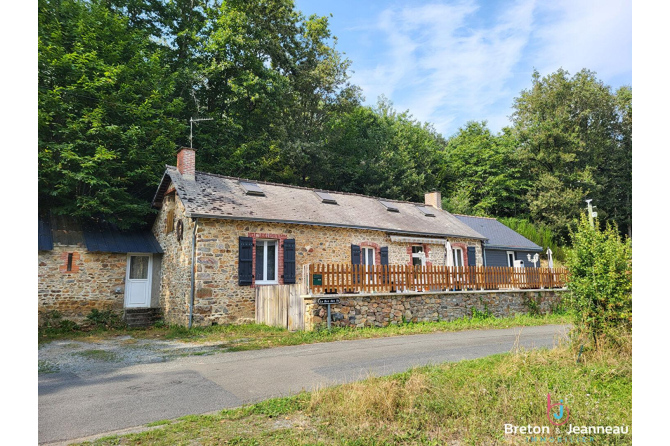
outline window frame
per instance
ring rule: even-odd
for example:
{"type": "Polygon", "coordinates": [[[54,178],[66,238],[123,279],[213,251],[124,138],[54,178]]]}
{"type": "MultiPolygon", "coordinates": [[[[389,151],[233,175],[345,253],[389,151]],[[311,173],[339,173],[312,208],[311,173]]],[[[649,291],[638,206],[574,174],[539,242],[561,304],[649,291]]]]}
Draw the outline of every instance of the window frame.
{"type": "Polygon", "coordinates": [[[372,265],[372,266],[376,265],[376,250],[374,247],[366,246],[361,246],[361,248],[362,264],[368,266],[368,265],[372,265]],[[368,251],[372,252],[371,253],[372,262],[371,264],[367,263],[366,262],[368,258],[368,251]]]}
{"type": "Polygon", "coordinates": [[[513,251],[506,251],[506,255],[507,259],[508,267],[514,267],[514,260],[516,260],[515,252],[513,251]],[[511,262],[510,259],[510,255],[511,257],[511,262]]]}
{"type": "Polygon", "coordinates": [[[426,266],[426,260],[425,251],[423,245],[413,245],[411,246],[412,250],[412,255],[411,253],[412,261],[412,265],[415,266],[426,266]],[[415,258],[420,260],[420,265],[414,265],[414,260],[415,258]],[[414,252],[415,247],[416,248],[420,249],[416,252],[414,252]]]}
{"type": "Polygon", "coordinates": [[[257,285],[272,285],[279,284],[279,252],[280,244],[278,239],[256,239],[254,248],[254,264],[253,271],[256,272],[258,259],[256,255],[256,251],[259,243],[263,243],[263,275],[264,279],[260,280],[255,277],[254,283],[257,285]],[[271,280],[267,280],[267,258],[268,244],[275,244],[275,279],[271,280]]]}
{"type": "Polygon", "coordinates": [[[453,262],[455,267],[462,267],[464,266],[464,262],[463,249],[459,247],[454,247],[452,250],[453,258],[453,262]],[[460,266],[458,260],[460,257],[460,266]]]}

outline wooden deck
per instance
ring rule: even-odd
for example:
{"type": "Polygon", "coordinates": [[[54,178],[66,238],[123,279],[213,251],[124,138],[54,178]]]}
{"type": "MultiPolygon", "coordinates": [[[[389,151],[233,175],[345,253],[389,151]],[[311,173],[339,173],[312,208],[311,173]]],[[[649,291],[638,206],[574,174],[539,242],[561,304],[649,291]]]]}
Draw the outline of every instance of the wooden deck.
{"type": "Polygon", "coordinates": [[[308,268],[309,276],[306,282],[309,294],[380,293],[438,291],[522,289],[545,289],[565,287],[569,270],[562,268],[523,268],[474,266],[464,267],[393,265],[310,264],[308,268]]]}

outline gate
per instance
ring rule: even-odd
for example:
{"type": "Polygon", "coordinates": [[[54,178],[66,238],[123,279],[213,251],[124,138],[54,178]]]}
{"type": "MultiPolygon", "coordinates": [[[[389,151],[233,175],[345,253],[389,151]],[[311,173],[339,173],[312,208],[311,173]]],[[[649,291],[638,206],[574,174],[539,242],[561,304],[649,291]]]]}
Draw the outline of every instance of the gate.
{"type": "Polygon", "coordinates": [[[299,330],[304,330],[304,302],[300,295],[300,284],[294,284],[292,285],[269,285],[257,286],[255,289],[255,295],[256,299],[255,304],[256,323],[285,328],[292,331],[299,330]]]}

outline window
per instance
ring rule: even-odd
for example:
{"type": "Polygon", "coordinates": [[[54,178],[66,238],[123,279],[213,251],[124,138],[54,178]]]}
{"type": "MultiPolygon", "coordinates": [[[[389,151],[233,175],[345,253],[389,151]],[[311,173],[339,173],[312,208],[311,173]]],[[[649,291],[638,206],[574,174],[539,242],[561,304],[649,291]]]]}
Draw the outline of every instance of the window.
{"type": "Polygon", "coordinates": [[[72,271],[73,261],[73,253],[68,253],[67,258],[67,264],[66,271],[70,272],[72,271]]]}
{"type": "Polygon", "coordinates": [[[453,251],[454,266],[459,267],[460,267],[464,266],[463,257],[463,252],[461,248],[454,248],[453,251]]]}
{"type": "Polygon", "coordinates": [[[508,267],[514,267],[514,264],[515,256],[513,251],[507,251],[508,267]]]}
{"type": "Polygon", "coordinates": [[[256,240],[256,263],[255,284],[278,284],[278,273],[277,269],[278,261],[278,245],[277,240],[256,240]]]}
{"type": "Polygon", "coordinates": [[[430,217],[435,217],[435,214],[433,209],[427,206],[416,206],[419,211],[425,216],[430,217]]]}
{"type": "Polygon", "coordinates": [[[372,247],[363,247],[362,250],[363,257],[362,262],[365,265],[375,265],[375,249],[372,247]]]}
{"type": "Polygon", "coordinates": [[[399,210],[397,206],[393,203],[387,201],[381,200],[379,200],[382,205],[384,205],[389,212],[394,212],[399,213],[399,210]]]}
{"type": "Polygon", "coordinates": [[[168,195],[167,194],[165,204],[167,211],[166,216],[166,220],[165,233],[171,233],[174,229],[174,224],[175,212],[174,210],[175,198],[173,193],[168,195]]]}
{"type": "Polygon", "coordinates": [[[425,264],[425,256],[423,248],[423,246],[412,246],[412,265],[415,266],[424,266],[425,264]]]}
{"type": "Polygon", "coordinates": [[[266,196],[263,190],[255,183],[241,181],[240,184],[245,192],[246,195],[262,196],[266,196]]]}
{"type": "Polygon", "coordinates": [[[332,197],[329,193],[321,191],[315,191],[315,194],[321,199],[322,203],[331,204],[337,204],[337,203],[336,199],[332,197]]]}

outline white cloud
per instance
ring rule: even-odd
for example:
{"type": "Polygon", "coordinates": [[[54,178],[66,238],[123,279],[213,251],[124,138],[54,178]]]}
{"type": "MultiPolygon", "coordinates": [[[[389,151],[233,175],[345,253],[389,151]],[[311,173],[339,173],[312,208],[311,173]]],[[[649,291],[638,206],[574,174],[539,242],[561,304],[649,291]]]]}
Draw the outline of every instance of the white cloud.
{"type": "Polygon", "coordinates": [[[514,75],[513,67],[519,60],[530,35],[534,0],[518,1],[496,18],[493,26],[486,28],[472,27],[469,23],[477,13],[483,13],[474,0],[452,4],[435,4],[405,8],[400,10],[388,9],[381,14],[378,27],[384,34],[389,48],[386,61],[372,68],[358,71],[353,80],[361,85],[369,101],[381,94],[391,97],[398,109],[408,109],[420,120],[433,122],[439,131],[452,130],[466,122],[454,122],[466,114],[471,119],[486,119],[487,108],[510,94],[504,83],[514,75]]]}
{"type": "Polygon", "coordinates": [[[617,76],[630,74],[632,67],[632,24],[631,15],[632,9],[631,0],[569,0],[545,5],[538,9],[538,15],[551,18],[544,26],[539,27],[533,38],[538,38],[538,50],[536,56],[538,70],[544,75],[563,67],[572,74],[584,68],[596,71],[599,78],[606,81],[617,76]]]}
{"type": "Polygon", "coordinates": [[[529,86],[531,69],[537,68],[541,74],[548,74],[561,66],[573,73],[585,67],[596,71],[599,77],[607,82],[609,76],[629,73],[631,69],[630,47],[631,37],[630,0],[612,0],[595,3],[572,0],[550,7],[546,1],[536,5],[536,0],[518,0],[513,3],[497,5],[498,11],[474,0],[385,9],[368,33],[376,34],[377,50],[382,52],[365,61],[356,61],[353,81],[362,87],[368,102],[374,102],[381,93],[392,99],[398,110],[409,109],[418,120],[432,122],[438,130],[448,137],[469,120],[488,120],[492,130],[496,131],[507,124],[514,96],[529,86]]]}

